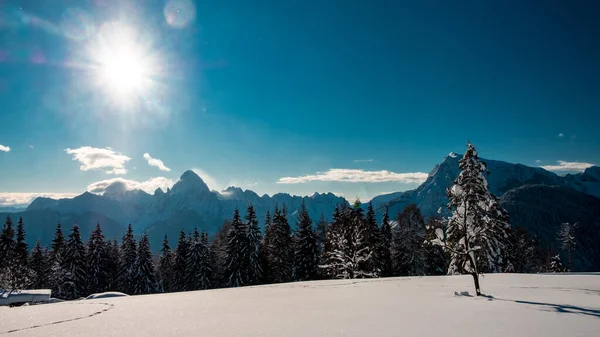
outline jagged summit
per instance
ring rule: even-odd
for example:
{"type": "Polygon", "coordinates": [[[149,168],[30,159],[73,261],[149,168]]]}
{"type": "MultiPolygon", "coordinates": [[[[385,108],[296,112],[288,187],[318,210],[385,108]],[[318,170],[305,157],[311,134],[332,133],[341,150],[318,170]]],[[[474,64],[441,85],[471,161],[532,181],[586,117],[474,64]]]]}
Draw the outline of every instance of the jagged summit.
{"type": "Polygon", "coordinates": [[[172,194],[181,193],[190,190],[196,190],[200,192],[210,192],[209,188],[203,180],[195,172],[191,170],[187,170],[182,174],[180,178],[171,189],[169,192],[172,194]]]}

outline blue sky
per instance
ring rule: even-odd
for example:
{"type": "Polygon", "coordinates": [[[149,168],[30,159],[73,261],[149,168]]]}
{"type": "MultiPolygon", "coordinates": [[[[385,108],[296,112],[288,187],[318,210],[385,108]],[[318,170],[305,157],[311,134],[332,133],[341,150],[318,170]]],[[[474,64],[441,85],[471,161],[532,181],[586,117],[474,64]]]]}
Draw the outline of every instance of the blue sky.
{"type": "Polygon", "coordinates": [[[461,152],[470,139],[483,157],[545,167],[563,173],[600,163],[600,43],[599,4],[595,1],[461,1],[280,1],[106,0],[0,1],[0,204],[16,203],[39,193],[75,195],[89,189],[99,193],[111,178],[126,180],[129,186],[148,190],[173,183],[186,169],[195,169],[216,191],[234,185],[264,193],[286,192],[300,195],[329,191],[367,200],[377,194],[414,188],[450,151],[461,152]]]}

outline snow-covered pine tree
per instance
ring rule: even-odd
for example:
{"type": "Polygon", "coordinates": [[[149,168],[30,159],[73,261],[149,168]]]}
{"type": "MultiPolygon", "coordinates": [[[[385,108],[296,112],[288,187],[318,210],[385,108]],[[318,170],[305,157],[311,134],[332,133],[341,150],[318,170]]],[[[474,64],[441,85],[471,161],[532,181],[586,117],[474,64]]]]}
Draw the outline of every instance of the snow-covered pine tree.
{"type": "Polygon", "coordinates": [[[352,278],[369,278],[378,277],[379,273],[378,267],[374,262],[374,247],[371,246],[372,224],[367,223],[362,211],[362,204],[358,198],[354,204],[352,209],[349,210],[350,220],[350,230],[346,232],[348,240],[347,250],[351,269],[352,278]]]}
{"type": "Polygon", "coordinates": [[[260,231],[259,225],[253,205],[249,205],[245,216],[247,232],[248,247],[248,251],[247,255],[248,259],[248,269],[246,277],[247,283],[251,285],[260,284],[263,277],[262,272],[263,274],[261,263],[261,247],[262,237],[260,231]]]}
{"type": "Polygon", "coordinates": [[[57,225],[51,245],[50,258],[52,263],[56,262],[60,262],[60,256],[64,250],[65,244],[65,239],[60,222],[57,225]]]}
{"type": "Polygon", "coordinates": [[[136,282],[135,278],[137,273],[135,269],[137,258],[137,251],[138,251],[136,242],[131,224],[130,224],[126,233],[122,238],[121,247],[121,259],[120,276],[119,287],[121,291],[127,294],[134,294],[136,282]]]}
{"type": "Polygon", "coordinates": [[[144,233],[141,237],[138,245],[137,256],[135,267],[136,274],[135,279],[135,294],[151,294],[157,292],[157,281],[155,271],[154,260],[147,235],[144,233]]]}
{"type": "Polygon", "coordinates": [[[368,262],[367,269],[373,273],[373,277],[379,277],[381,271],[379,267],[380,265],[379,248],[381,240],[381,233],[376,221],[375,212],[373,206],[371,202],[369,202],[365,219],[365,236],[367,244],[371,253],[370,261],[368,262]]]}
{"type": "Polygon", "coordinates": [[[425,228],[425,240],[423,244],[423,250],[425,266],[425,275],[443,275],[447,272],[449,260],[448,255],[441,246],[433,243],[436,238],[436,232],[438,229],[443,232],[445,224],[442,218],[438,217],[431,217],[428,222],[425,228]]]}
{"type": "Polygon", "coordinates": [[[22,217],[20,217],[17,225],[16,238],[15,249],[15,253],[16,263],[20,266],[24,267],[27,266],[28,258],[28,246],[26,240],[26,236],[22,217]]]}
{"type": "Polygon", "coordinates": [[[41,289],[47,287],[49,274],[48,276],[49,271],[47,257],[46,253],[42,249],[41,244],[39,240],[37,240],[36,244],[32,250],[29,259],[28,265],[31,270],[32,274],[30,286],[34,289],[41,289]]]}
{"type": "Polygon", "coordinates": [[[316,235],[314,231],[310,217],[304,201],[303,200],[298,214],[296,223],[297,231],[295,236],[294,245],[295,250],[294,255],[294,280],[301,281],[312,280],[316,278],[317,265],[318,261],[318,252],[316,235]]]}
{"type": "Polygon", "coordinates": [[[493,272],[500,270],[503,263],[502,259],[506,247],[507,233],[510,228],[506,211],[500,207],[497,197],[489,192],[486,179],[483,174],[487,172],[486,164],[479,160],[478,153],[472,144],[468,142],[466,151],[459,163],[461,171],[454,184],[448,191],[449,207],[453,212],[448,224],[446,236],[446,249],[450,250],[451,258],[448,274],[465,273],[472,275],[475,284],[476,294],[480,296],[479,273],[484,269],[493,272]]]}
{"type": "Polygon", "coordinates": [[[528,231],[521,227],[513,229],[509,235],[510,243],[508,251],[508,258],[512,266],[512,270],[508,270],[505,272],[528,273],[532,273],[536,271],[535,257],[536,251],[534,240],[530,239],[528,231]]]}
{"type": "Polygon", "coordinates": [[[268,238],[268,248],[267,262],[270,275],[270,282],[279,283],[288,282],[292,280],[293,257],[293,252],[291,234],[291,230],[287,218],[287,213],[284,205],[281,210],[276,206],[273,217],[273,222],[270,228],[270,238],[268,238]]]}
{"type": "Polygon", "coordinates": [[[549,268],[549,272],[554,273],[561,273],[565,271],[561,259],[559,255],[556,255],[551,258],[549,268]]]}
{"type": "Polygon", "coordinates": [[[324,249],[324,245],[326,238],[327,227],[328,223],[323,212],[321,212],[320,217],[316,225],[316,229],[315,232],[317,243],[317,247],[319,254],[323,254],[322,253],[324,249]]]}
{"type": "Polygon", "coordinates": [[[11,217],[7,215],[4,225],[3,229],[0,235],[0,273],[8,273],[8,267],[12,268],[12,264],[15,258],[15,249],[16,243],[14,239],[15,234],[11,217]]]}
{"type": "Polygon", "coordinates": [[[249,266],[248,265],[249,260],[248,256],[249,250],[249,244],[247,234],[247,226],[241,219],[238,209],[236,207],[232,221],[232,226],[227,237],[225,274],[226,280],[226,285],[229,287],[240,287],[248,284],[246,277],[248,273],[249,266]]]}
{"type": "Polygon", "coordinates": [[[88,279],[86,271],[86,249],[81,237],[78,225],[74,224],[65,247],[62,261],[63,263],[63,268],[66,272],[65,279],[62,286],[65,292],[66,299],[76,299],[84,296],[87,294],[88,284],[88,279]]]}
{"type": "Polygon", "coordinates": [[[201,237],[196,228],[190,245],[188,256],[187,265],[188,290],[208,289],[210,286],[210,260],[207,244],[208,246],[208,239],[205,232],[203,232],[201,237]]]}
{"type": "Polygon", "coordinates": [[[272,245],[273,234],[272,231],[272,225],[270,213],[267,209],[265,217],[264,234],[261,241],[260,254],[260,261],[261,265],[262,275],[261,283],[263,284],[270,283],[271,277],[268,262],[269,250],[272,245]]]}
{"type": "Polygon", "coordinates": [[[200,242],[202,248],[200,258],[200,289],[209,289],[212,285],[211,281],[213,277],[212,273],[213,269],[212,262],[212,254],[207,231],[202,231],[201,236],[200,242]]]}
{"type": "Polygon", "coordinates": [[[99,222],[90,236],[87,246],[86,263],[87,261],[87,271],[89,288],[88,289],[89,293],[99,293],[106,290],[107,279],[106,266],[108,259],[106,245],[102,231],[99,222]]]}
{"type": "Polygon", "coordinates": [[[417,276],[425,274],[425,260],[423,244],[424,240],[425,228],[424,220],[419,209],[416,204],[410,204],[398,215],[398,224],[394,236],[393,252],[394,270],[394,274],[398,276],[417,276]]]}
{"type": "Polygon", "coordinates": [[[227,240],[228,234],[231,228],[231,221],[226,219],[222,225],[214,236],[210,246],[212,273],[211,272],[212,277],[211,282],[212,286],[216,288],[226,286],[226,276],[225,276],[227,256],[226,252],[227,240]]]}
{"type": "Polygon", "coordinates": [[[174,255],[170,247],[168,240],[167,235],[165,235],[162,245],[160,256],[159,258],[157,274],[159,281],[159,292],[169,292],[173,291],[173,273],[174,255]]]}
{"type": "Polygon", "coordinates": [[[344,229],[342,221],[342,217],[339,206],[336,205],[333,214],[333,220],[327,229],[321,261],[319,268],[324,271],[324,275],[327,278],[334,278],[338,279],[343,278],[348,278],[343,250],[346,244],[345,240],[344,229]]]}
{"type": "Polygon", "coordinates": [[[175,252],[173,268],[173,277],[172,281],[173,291],[186,291],[188,286],[187,279],[187,257],[189,254],[189,241],[186,236],[185,232],[181,230],[177,246],[175,252]]]}
{"type": "Polygon", "coordinates": [[[572,253],[576,245],[575,232],[578,226],[578,222],[573,224],[566,222],[560,225],[558,233],[558,238],[562,249],[567,251],[568,257],[568,272],[572,272],[572,253]]]}
{"type": "Polygon", "coordinates": [[[383,215],[380,234],[379,257],[379,265],[381,277],[389,277],[393,275],[393,265],[391,255],[392,249],[393,235],[388,213],[388,209],[387,206],[383,215]]]}
{"type": "Polygon", "coordinates": [[[112,241],[108,240],[106,248],[107,254],[107,259],[105,267],[106,271],[106,291],[117,291],[119,288],[119,276],[121,265],[121,253],[119,245],[115,236],[112,241]]]}

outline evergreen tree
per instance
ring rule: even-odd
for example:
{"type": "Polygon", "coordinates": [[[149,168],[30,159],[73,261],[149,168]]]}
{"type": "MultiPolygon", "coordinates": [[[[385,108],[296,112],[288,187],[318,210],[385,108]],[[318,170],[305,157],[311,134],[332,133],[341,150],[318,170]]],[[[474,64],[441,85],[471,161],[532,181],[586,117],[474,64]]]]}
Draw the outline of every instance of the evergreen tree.
{"type": "Polygon", "coordinates": [[[189,242],[187,239],[185,232],[181,230],[178,242],[175,253],[173,269],[173,280],[172,278],[173,291],[184,291],[188,290],[187,273],[187,258],[189,254],[189,242]]]}
{"type": "Polygon", "coordinates": [[[141,237],[138,245],[137,256],[135,267],[136,274],[135,277],[135,294],[151,294],[157,292],[157,282],[153,257],[148,238],[144,232],[141,237]]]}
{"type": "Polygon", "coordinates": [[[294,280],[299,281],[312,280],[316,278],[317,265],[318,261],[318,255],[317,240],[308,211],[303,200],[298,214],[296,226],[298,230],[295,236],[294,268],[294,280]]]}
{"type": "Polygon", "coordinates": [[[199,232],[195,229],[193,238],[190,245],[187,264],[188,276],[188,286],[190,290],[207,289],[210,287],[211,270],[210,263],[210,254],[208,246],[208,236],[206,232],[196,235],[199,232]]]}
{"type": "Polygon", "coordinates": [[[122,292],[129,294],[134,294],[136,290],[135,288],[136,284],[136,277],[137,273],[136,268],[137,255],[138,251],[136,242],[131,224],[130,224],[126,233],[122,238],[121,247],[121,253],[122,255],[121,260],[120,277],[119,286],[122,292]]]}
{"type": "Polygon", "coordinates": [[[261,265],[262,275],[261,283],[265,284],[270,282],[271,278],[269,267],[269,261],[268,257],[269,255],[270,247],[272,247],[271,242],[273,238],[272,225],[270,213],[267,209],[265,217],[264,234],[261,241],[260,252],[260,261],[261,265]]]}
{"type": "Polygon", "coordinates": [[[433,217],[428,220],[429,221],[425,228],[425,240],[423,244],[423,249],[425,268],[425,275],[444,275],[448,268],[449,259],[447,254],[441,246],[433,243],[436,238],[436,230],[444,231],[444,223],[441,218],[433,217]]]}
{"type": "Polygon", "coordinates": [[[256,284],[260,284],[262,280],[261,252],[261,246],[262,238],[258,222],[255,211],[252,205],[249,205],[245,216],[247,232],[248,247],[248,251],[247,255],[248,259],[247,266],[248,264],[248,271],[246,276],[247,284],[253,285],[256,284]]]}
{"type": "Polygon", "coordinates": [[[2,232],[0,235],[0,272],[8,273],[9,268],[13,268],[12,264],[15,258],[15,251],[16,243],[14,239],[15,232],[14,231],[12,220],[9,215],[7,216],[5,222],[2,232]]]}
{"type": "Polygon", "coordinates": [[[321,262],[319,266],[320,270],[323,270],[326,278],[347,278],[345,271],[344,259],[342,255],[342,250],[345,244],[344,240],[345,240],[343,233],[342,221],[339,207],[336,205],[334,210],[332,223],[328,226],[321,259],[321,262]]]}
{"type": "Polygon", "coordinates": [[[572,272],[572,252],[576,245],[575,232],[578,225],[577,223],[572,224],[567,222],[561,224],[558,233],[558,238],[561,244],[561,248],[567,251],[568,257],[568,262],[569,264],[567,272],[572,272]]]}
{"type": "Polygon", "coordinates": [[[60,262],[60,256],[62,253],[64,249],[65,245],[65,238],[63,234],[62,229],[60,222],[57,225],[51,245],[51,258],[52,262],[60,262]]]}
{"type": "Polygon", "coordinates": [[[115,291],[119,289],[120,269],[122,265],[121,258],[121,251],[118,243],[116,237],[112,241],[108,241],[106,246],[107,258],[105,266],[106,274],[106,291],[115,291]]]}
{"type": "Polygon", "coordinates": [[[392,230],[389,218],[388,211],[387,207],[386,207],[382,220],[380,236],[379,256],[381,277],[389,277],[393,275],[392,252],[392,243],[393,239],[392,230]]]}
{"type": "Polygon", "coordinates": [[[511,263],[512,268],[505,271],[509,272],[524,273],[531,273],[535,272],[537,267],[535,259],[536,249],[534,240],[529,238],[529,234],[527,230],[521,227],[519,227],[510,233],[509,238],[510,242],[509,249],[509,254],[508,258],[511,263]]]}
{"type": "Polygon", "coordinates": [[[17,226],[15,252],[16,263],[20,266],[27,266],[28,258],[28,246],[26,242],[26,236],[22,217],[20,217],[17,226]]]}
{"type": "Polygon", "coordinates": [[[210,251],[212,271],[211,273],[212,277],[211,281],[212,287],[225,287],[227,282],[226,275],[226,269],[227,255],[226,248],[228,240],[228,235],[232,226],[230,220],[225,220],[223,224],[216,233],[210,247],[210,251]]]}
{"type": "Polygon", "coordinates": [[[66,296],[66,299],[76,299],[84,296],[87,294],[88,284],[88,279],[86,271],[86,250],[80,234],[78,225],[73,225],[69,238],[66,244],[62,261],[63,263],[63,268],[66,273],[62,287],[66,296]]]}
{"type": "Polygon", "coordinates": [[[424,220],[416,204],[412,204],[405,207],[398,217],[398,224],[394,236],[393,252],[394,270],[394,274],[398,276],[416,276],[425,274],[425,259],[423,246],[425,230],[424,220]]]}
{"type": "Polygon", "coordinates": [[[371,253],[370,261],[367,264],[367,270],[372,273],[373,273],[373,277],[378,277],[381,271],[379,268],[379,263],[380,259],[379,254],[380,249],[379,249],[381,238],[381,233],[376,221],[375,214],[373,207],[371,202],[370,202],[367,209],[367,213],[364,220],[365,228],[364,227],[365,235],[365,239],[371,253]]]}
{"type": "Polygon", "coordinates": [[[322,212],[316,226],[316,232],[315,230],[318,251],[321,255],[324,249],[324,245],[326,238],[327,226],[328,224],[325,218],[325,216],[323,212],[322,212]]]}
{"type": "Polygon", "coordinates": [[[41,289],[47,287],[48,283],[49,272],[47,263],[47,257],[46,253],[42,250],[41,245],[38,239],[33,249],[29,258],[29,266],[32,272],[31,287],[34,289],[41,289]]]}
{"type": "Polygon", "coordinates": [[[174,261],[173,253],[169,245],[167,235],[165,235],[162,245],[161,252],[159,259],[157,272],[159,281],[159,291],[164,292],[169,292],[173,291],[173,267],[174,261]]]}
{"type": "Polygon", "coordinates": [[[450,251],[451,257],[448,273],[467,273],[473,276],[477,296],[481,295],[479,283],[479,273],[483,270],[494,272],[499,270],[503,265],[502,257],[505,256],[506,241],[508,237],[507,233],[510,229],[506,212],[499,205],[497,197],[489,192],[484,174],[487,170],[486,164],[480,161],[476,150],[472,143],[467,143],[467,150],[459,163],[460,173],[453,186],[448,190],[449,208],[454,211],[448,223],[445,248],[450,251]]]}
{"type": "Polygon", "coordinates": [[[89,278],[89,286],[88,291],[91,293],[99,293],[106,290],[107,280],[107,275],[106,266],[108,259],[106,243],[105,243],[100,224],[97,224],[89,239],[87,247],[87,254],[86,258],[87,264],[87,274],[89,278]]]}
{"type": "Polygon", "coordinates": [[[291,229],[288,222],[285,206],[281,210],[276,206],[273,217],[273,222],[268,233],[269,237],[265,237],[267,254],[266,259],[269,272],[269,282],[277,283],[288,282],[292,280],[293,256],[293,252],[291,234],[291,229]]]}
{"type": "MultiPolygon", "coordinates": [[[[363,213],[361,201],[358,198],[350,211],[350,227],[347,232],[347,246],[350,265],[352,266],[352,278],[367,278],[378,277],[379,273],[378,267],[374,258],[375,254],[375,248],[372,244],[376,233],[372,232],[372,224],[368,223],[363,213]]],[[[373,212],[371,222],[375,221],[373,212]]],[[[373,226],[377,227],[376,222],[373,226]]]]}
{"type": "Polygon", "coordinates": [[[551,258],[549,267],[549,271],[553,273],[561,273],[565,271],[559,255],[556,255],[551,258]]]}
{"type": "Polygon", "coordinates": [[[249,260],[248,256],[249,248],[247,233],[247,225],[241,220],[238,209],[236,207],[232,221],[232,226],[229,232],[226,249],[226,263],[225,268],[226,274],[226,285],[229,287],[238,287],[248,284],[246,277],[249,268],[248,264],[249,260]]]}

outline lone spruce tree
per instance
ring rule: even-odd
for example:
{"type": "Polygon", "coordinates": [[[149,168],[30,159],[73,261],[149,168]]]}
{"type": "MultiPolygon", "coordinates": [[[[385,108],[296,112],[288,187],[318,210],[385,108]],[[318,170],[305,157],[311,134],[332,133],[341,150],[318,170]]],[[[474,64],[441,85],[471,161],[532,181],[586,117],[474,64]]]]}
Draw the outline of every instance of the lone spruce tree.
{"type": "MultiPolygon", "coordinates": [[[[498,199],[489,192],[485,175],[487,171],[486,164],[479,160],[478,154],[474,146],[469,141],[465,154],[459,162],[459,166],[461,171],[454,184],[448,191],[449,207],[453,212],[447,226],[445,247],[450,252],[451,258],[448,274],[464,273],[472,275],[477,296],[481,295],[479,280],[479,274],[482,266],[492,272],[499,271],[503,263],[502,258],[505,254],[506,242],[508,238],[507,232],[511,229],[506,211],[499,206],[498,199]]],[[[438,242],[442,242],[440,233],[438,229],[438,242]]]]}

